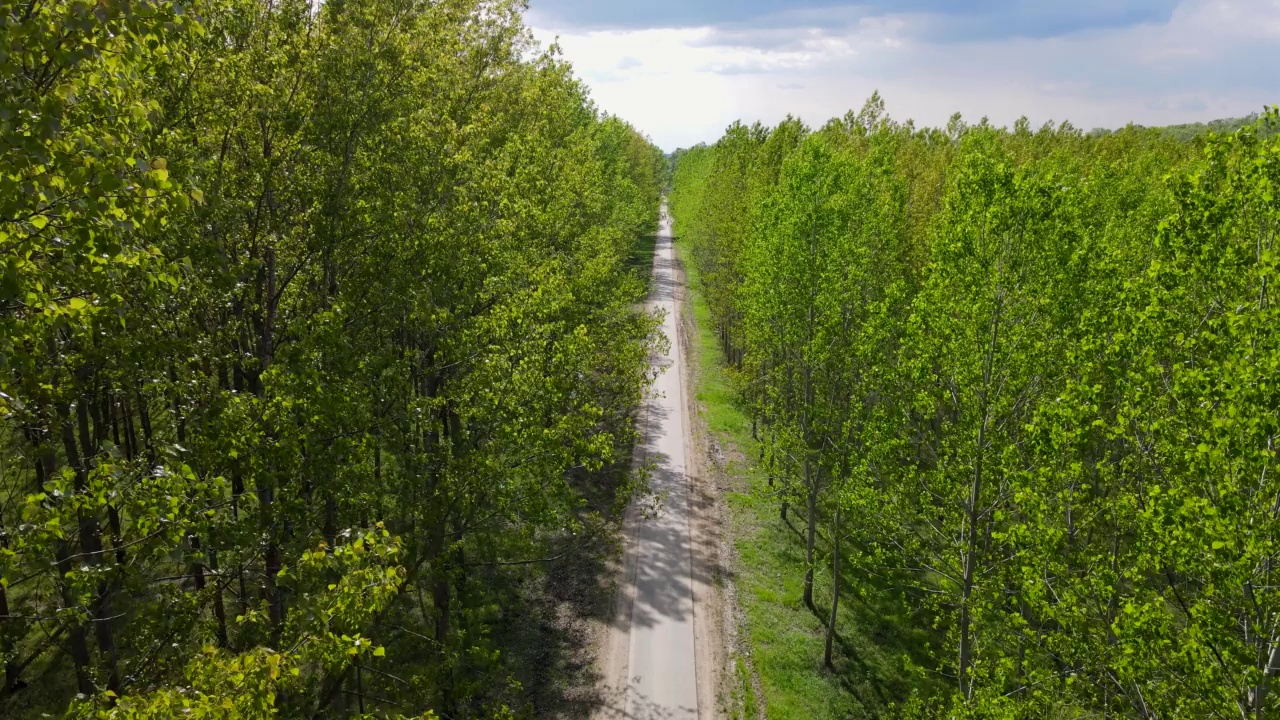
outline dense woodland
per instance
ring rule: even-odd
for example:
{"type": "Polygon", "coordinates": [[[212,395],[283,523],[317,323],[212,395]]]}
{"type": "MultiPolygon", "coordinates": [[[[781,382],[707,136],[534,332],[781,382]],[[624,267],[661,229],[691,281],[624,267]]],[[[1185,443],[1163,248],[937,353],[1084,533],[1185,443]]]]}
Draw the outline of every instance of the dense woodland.
{"type": "Polygon", "coordinates": [[[597,111],[556,51],[537,48],[521,22],[522,3],[505,0],[5,0],[0,13],[0,655],[5,669],[0,715],[140,718],[395,715],[459,718],[527,715],[517,680],[492,631],[519,602],[518,586],[557,547],[590,530],[583,497],[595,482],[629,483],[608,468],[629,464],[630,414],[648,383],[654,320],[635,309],[645,287],[626,260],[656,222],[665,166],[662,154],[631,126],[597,111]]]}
{"type": "Polygon", "coordinates": [[[830,621],[824,657],[832,665],[838,603],[865,600],[832,592],[829,605],[814,605],[814,572],[848,578],[857,591],[887,593],[934,637],[915,696],[896,698],[903,716],[962,718],[1263,718],[1280,713],[1280,484],[1275,465],[1280,421],[1280,315],[1272,301],[1280,226],[1280,113],[1273,109],[1239,132],[1184,141],[1165,131],[1137,128],[1089,135],[1066,124],[1005,129],[953,119],[945,129],[925,129],[890,119],[877,95],[861,110],[814,130],[790,119],[773,128],[734,125],[718,143],[681,154],[671,199],[680,244],[689,245],[738,390],[764,449],[758,459],[782,517],[798,521],[806,548],[804,601],[830,621]]]}

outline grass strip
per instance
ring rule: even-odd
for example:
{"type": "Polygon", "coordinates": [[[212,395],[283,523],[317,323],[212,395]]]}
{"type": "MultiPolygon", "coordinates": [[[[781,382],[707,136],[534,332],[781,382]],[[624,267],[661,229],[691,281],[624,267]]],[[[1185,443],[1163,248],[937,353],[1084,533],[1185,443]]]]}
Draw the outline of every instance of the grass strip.
{"type": "MultiPolygon", "coordinates": [[[[782,522],[764,473],[751,461],[759,456],[759,443],[752,439],[750,418],[740,406],[688,246],[678,242],[675,246],[685,270],[688,304],[695,328],[689,362],[694,363],[694,389],[699,415],[722,452],[732,490],[726,500],[729,511],[725,529],[736,550],[736,566],[732,568],[745,627],[739,629],[746,642],[765,697],[755,697],[747,668],[741,662],[734,668],[742,687],[746,717],[754,718],[761,703],[769,720],[890,718],[900,716],[894,705],[905,703],[915,690],[926,696],[938,680],[921,671],[933,633],[893,590],[870,578],[844,577],[837,636],[839,649],[834,671],[823,666],[822,657],[825,622],[801,603],[804,563],[801,516],[793,513],[791,522],[782,522]]],[[[814,598],[820,610],[831,600],[830,543],[823,537],[814,598]]]]}

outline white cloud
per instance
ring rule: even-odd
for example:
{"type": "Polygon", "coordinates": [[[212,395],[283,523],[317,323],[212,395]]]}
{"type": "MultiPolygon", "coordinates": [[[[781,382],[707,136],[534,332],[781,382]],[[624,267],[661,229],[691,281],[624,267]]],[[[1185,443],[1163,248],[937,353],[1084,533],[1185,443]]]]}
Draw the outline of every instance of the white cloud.
{"type": "MultiPolygon", "coordinates": [[[[939,126],[956,110],[972,120],[987,116],[1000,125],[1025,114],[1035,123],[1068,119],[1080,127],[1187,122],[1255,112],[1265,104],[1280,103],[1280,78],[1273,66],[1280,53],[1280,0],[1183,0],[1167,22],[1079,32],[1047,39],[1021,38],[965,42],[934,41],[940,17],[922,14],[851,16],[843,23],[813,21],[813,26],[576,31],[559,33],[559,43],[601,108],[629,120],[666,149],[714,140],[735,119],[773,123],[792,113],[815,126],[860,105],[873,90],[880,90],[893,117],[939,126]]],[[[557,36],[553,30],[534,27],[535,34],[546,43],[557,36]]]]}

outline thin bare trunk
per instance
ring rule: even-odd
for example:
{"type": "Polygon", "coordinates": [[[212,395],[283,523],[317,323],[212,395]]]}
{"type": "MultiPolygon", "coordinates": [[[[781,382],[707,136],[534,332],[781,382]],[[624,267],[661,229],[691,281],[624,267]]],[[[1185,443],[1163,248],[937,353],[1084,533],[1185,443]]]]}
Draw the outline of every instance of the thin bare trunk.
{"type": "MultiPolygon", "coordinates": [[[[118,694],[121,690],[117,656],[111,619],[111,598],[110,585],[105,576],[100,576],[97,586],[97,595],[94,611],[94,627],[99,648],[107,667],[107,688],[118,694]]],[[[74,473],[74,489],[77,496],[88,492],[89,458],[81,454],[81,449],[88,452],[91,448],[78,446],[72,426],[69,408],[63,404],[59,409],[64,448],[74,473]]],[[[79,537],[81,549],[90,564],[97,568],[103,561],[103,550],[99,521],[95,513],[82,509],[77,512],[79,537]]],[[[82,398],[76,407],[76,411],[81,441],[87,444],[89,435],[86,399],[82,398]]]]}
{"type": "Polygon", "coordinates": [[[833,668],[833,648],[836,632],[837,618],[840,596],[841,525],[841,508],[837,505],[834,521],[833,532],[832,587],[832,600],[826,637],[824,657],[824,664],[829,668],[833,668]]]}
{"type": "MultiPolygon", "coordinates": [[[[16,663],[15,650],[19,639],[18,630],[12,626],[17,623],[10,617],[11,613],[7,593],[7,587],[0,583],[0,614],[3,618],[0,622],[0,651],[6,659],[5,666],[5,680],[4,687],[0,692],[5,692],[14,690],[20,681],[20,671],[16,663]]],[[[0,549],[6,548],[8,544],[7,539],[8,535],[0,525],[0,549]]]]}
{"type": "Polygon", "coordinates": [[[210,548],[207,553],[209,560],[209,566],[214,578],[213,611],[217,625],[215,630],[219,648],[229,648],[229,643],[225,605],[223,596],[224,586],[219,568],[218,558],[216,549],[210,548]]]}
{"type": "Polygon", "coordinates": [[[810,461],[807,457],[804,466],[804,473],[806,489],[806,523],[805,553],[806,565],[804,580],[803,601],[808,608],[816,610],[813,598],[815,558],[816,524],[817,518],[817,487],[810,461]]]}

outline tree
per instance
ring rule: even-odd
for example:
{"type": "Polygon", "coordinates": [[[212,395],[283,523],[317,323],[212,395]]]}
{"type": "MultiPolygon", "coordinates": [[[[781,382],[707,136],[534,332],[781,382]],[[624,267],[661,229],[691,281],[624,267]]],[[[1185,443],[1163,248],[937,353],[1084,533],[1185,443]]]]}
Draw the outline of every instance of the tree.
{"type": "MultiPolygon", "coordinates": [[[[350,698],[448,714],[490,712],[520,701],[518,689],[490,679],[504,668],[490,607],[511,596],[517,569],[582,528],[586,490],[629,457],[630,417],[646,386],[654,320],[633,310],[644,289],[624,266],[633,246],[657,223],[662,155],[633,127],[598,113],[564,62],[529,39],[517,2],[346,0],[331,2],[233,0],[203,5],[37,3],[5,15],[4,163],[6,248],[0,357],[0,433],[19,461],[0,467],[0,632],[7,669],[6,712],[61,712],[72,677],[89,713],[157,715],[190,698],[193,710],[217,714],[228,699],[244,713],[347,713],[350,698]],[[334,627],[309,625],[327,585],[288,570],[289,557],[324,566],[362,528],[380,523],[397,538],[397,580],[336,635],[377,640],[386,653],[356,664],[322,661],[293,646],[331,644],[334,627]],[[231,696],[239,674],[255,681],[245,697],[231,696]],[[200,702],[178,692],[185,682],[202,689],[200,702]],[[276,671],[299,668],[299,682],[276,671]]],[[[341,589],[343,569],[319,573],[341,589]]]]}
{"type": "Polygon", "coordinates": [[[673,210],[698,264],[723,268],[727,256],[746,282],[712,307],[718,324],[737,317],[741,396],[756,418],[765,462],[784,478],[783,499],[797,484],[807,502],[804,601],[812,606],[817,528],[829,527],[833,590],[826,616],[825,663],[834,666],[842,573],[859,572],[912,580],[899,602],[924,603],[934,613],[937,670],[953,684],[948,698],[895,698],[938,717],[1164,716],[1263,717],[1274,711],[1277,647],[1273,584],[1275,365],[1271,291],[1277,206],[1274,110],[1255,128],[1190,144],[1141,128],[1085,136],[1067,123],[1002,130],[953,118],[944,131],[895,124],[874,96],[859,113],[851,113],[794,144],[773,140],[801,135],[786,123],[745,156],[744,128],[735,125],[720,144],[684,153],[674,175],[673,210]],[[742,188],[755,181],[750,207],[724,215],[711,200],[717,188],[742,188]]]}

